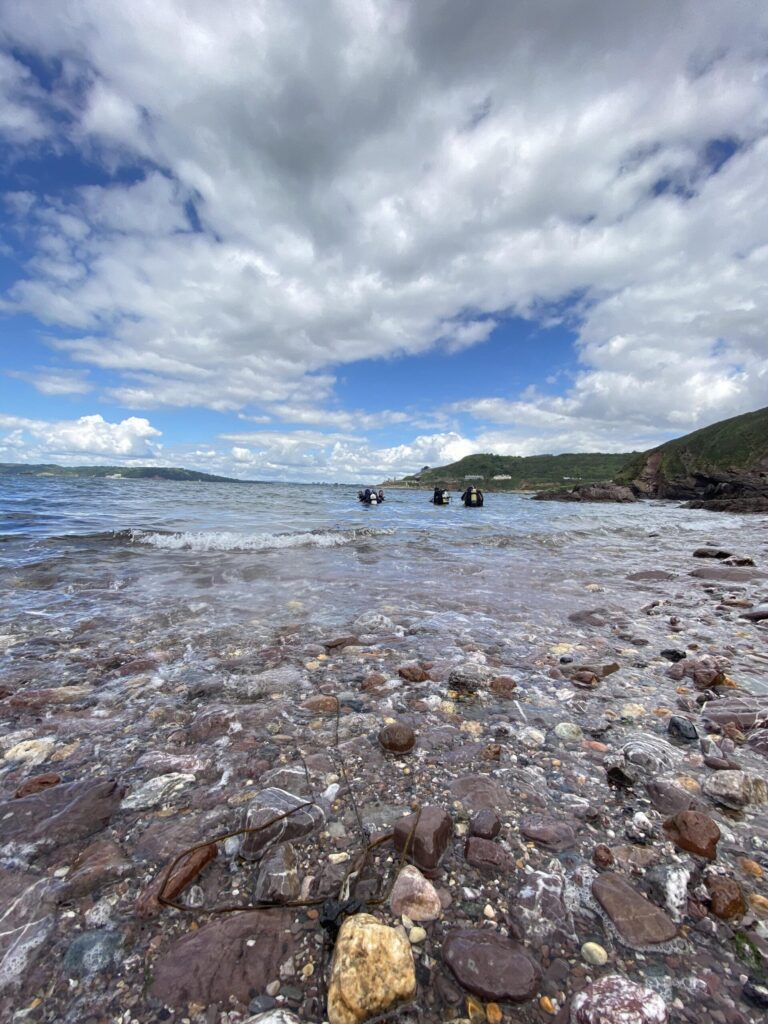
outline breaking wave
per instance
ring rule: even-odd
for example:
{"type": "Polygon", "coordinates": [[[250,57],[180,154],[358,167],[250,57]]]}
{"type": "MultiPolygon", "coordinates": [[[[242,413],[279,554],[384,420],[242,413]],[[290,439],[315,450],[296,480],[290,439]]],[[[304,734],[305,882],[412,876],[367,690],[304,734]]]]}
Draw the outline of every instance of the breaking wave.
{"type": "Polygon", "coordinates": [[[393,529],[358,528],[347,530],[312,531],[280,534],[266,533],[245,534],[228,531],[149,532],[137,530],[129,531],[128,539],[133,543],[151,546],[158,549],[209,552],[221,551],[228,552],[264,551],[303,547],[331,548],[350,544],[362,539],[393,534],[393,529]]]}

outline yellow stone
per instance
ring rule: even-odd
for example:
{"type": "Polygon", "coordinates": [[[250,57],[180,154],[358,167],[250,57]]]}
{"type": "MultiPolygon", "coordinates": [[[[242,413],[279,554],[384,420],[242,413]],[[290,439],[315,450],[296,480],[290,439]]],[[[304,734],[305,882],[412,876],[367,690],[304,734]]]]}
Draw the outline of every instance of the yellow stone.
{"type": "Polygon", "coordinates": [[[764,874],[764,871],[760,864],[748,858],[739,858],[739,866],[745,873],[757,878],[762,878],[764,874]]]}
{"type": "Polygon", "coordinates": [[[551,999],[548,996],[544,996],[539,1000],[539,1004],[542,1010],[548,1014],[555,1015],[557,1010],[551,999]]]}
{"type": "Polygon", "coordinates": [[[480,722],[469,720],[461,722],[460,731],[465,732],[477,737],[482,734],[483,728],[482,724],[480,722]]]}
{"type": "Polygon", "coordinates": [[[570,651],[574,650],[574,645],[570,643],[560,643],[555,645],[550,648],[550,653],[557,655],[565,654],[570,652],[570,651]]]}
{"type": "Polygon", "coordinates": [[[501,1024],[503,1018],[503,1014],[498,1004],[491,1002],[486,1005],[486,1017],[489,1024],[501,1024]]]}
{"type": "Polygon", "coordinates": [[[751,894],[749,897],[749,904],[755,913],[762,917],[768,917],[768,898],[758,894],[751,894]]]}
{"type": "Polygon", "coordinates": [[[702,790],[697,780],[690,776],[686,775],[676,777],[676,782],[687,791],[693,793],[698,793],[702,790]]]}
{"type": "Polygon", "coordinates": [[[329,1024],[359,1024],[369,1018],[383,1013],[399,1001],[409,999],[415,994],[416,981],[413,957],[408,939],[403,930],[383,925],[370,914],[355,914],[344,921],[335,946],[328,990],[327,1011],[329,1024]]]}
{"type": "Polygon", "coordinates": [[[486,1012],[481,1002],[473,996],[469,994],[466,1001],[468,1019],[474,1024],[483,1024],[486,1019],[486,1012]]]}
{"type": "Polygon", "coordinates": [[[305,979],[311,977],[314,973],[314,962],[308,962],[302,969],[302,975],[305,979]]]}

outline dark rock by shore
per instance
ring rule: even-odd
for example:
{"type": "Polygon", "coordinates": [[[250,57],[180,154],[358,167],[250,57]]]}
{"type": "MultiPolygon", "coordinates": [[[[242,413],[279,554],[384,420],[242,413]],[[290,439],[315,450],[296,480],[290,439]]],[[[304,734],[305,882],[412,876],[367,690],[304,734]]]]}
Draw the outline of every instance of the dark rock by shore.
{"type": "Polygon", "coordinates": [[[629,487],[607,482],[603,484],[582,485],[568,489],[557,489],[541,491],[534,495],[534,500],[543,500],[573,502],[597,502],[632,503],[638,500],[637,496],[629,487]]]}

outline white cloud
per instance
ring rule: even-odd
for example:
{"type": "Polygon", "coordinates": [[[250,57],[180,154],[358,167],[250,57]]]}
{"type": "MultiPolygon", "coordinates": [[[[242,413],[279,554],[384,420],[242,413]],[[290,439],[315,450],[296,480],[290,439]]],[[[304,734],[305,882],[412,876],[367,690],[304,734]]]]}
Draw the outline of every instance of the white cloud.
{"type": "Polygon", "coordinates": [[[62,462],[82,461],[84,456],[94,459],[113,458],[121,459],[147,457],[153,459],[161,452],[161,446],[154,440],[162,434],[144,418],[129,417],[119,422],[108,422],[99,414],[83,416],[75,420],[46,421],[0,414],[0,430],[10,430],[9,434],[0,438],[0,451],[14,451],[17,457],[11,460],[32,462],[56,460],[62,462]]]}
{"type": "MultiPolygon", "coordinates": [[[[18,3],[3,8],[7,40],[46,59],[66,57],[66,69],[45,98],[20,64],[6,57],[0,76],[23,142],[55,129],[57,145],[76,144],[112,165],[154,166],[140,182],[72,190],[64,199],[23,192],[10,202],[33,255],[6,302],[68,332],[55,344],[77,364],[102,367],[116,378],[106,396],[132,408],[201,406],[354,432],[409,419],[396,408],[380,417],[337,409],[332,400],[337,368],[355,360],[480,345],[501,317],[512,312],[553,323],[564,300],[578,294],[580,369],[564,397],[538,393],[459,404],[478,417],[481,440],[501,446],[630,446],[636,440],[678,431],[768,403],[768,196],[764,187],[768,145],[768,8],[760,2],[725,5],[719,0],[650,0],[641,6],[593,0],[575,6],[489,0],[479,5],[374,0],[304,5],[231,0],[224,7],[191,0],[139,0],[127,5],[39,0],[34,18],[18,3]],[[69,115],[54,122],[35,112],[53,103],[69,115]],[[715,174],[715,146],[736,153],[715,174]]],[[[400,448],[327,449],[327,472],[349,473],[379,457],[382,471],[428,449],[436,456],[470,441],[425,441],[448,433],[421,435],[400,448]]],[[[298,471],[318,454],[306,438],[292,449],[275,447],[273,462],[295,457],[298,471]]]]}
{"type": "Polygon", "coordinates": [[[25,380],[32,384],[40,393],[51,396],[62,395],[79,395],[86,394],[92,391],[94,386],[86,378],[86,374],[78,371],[39,367],[34,372],[16,371],[6,371],[9,377],[25,380]]]}

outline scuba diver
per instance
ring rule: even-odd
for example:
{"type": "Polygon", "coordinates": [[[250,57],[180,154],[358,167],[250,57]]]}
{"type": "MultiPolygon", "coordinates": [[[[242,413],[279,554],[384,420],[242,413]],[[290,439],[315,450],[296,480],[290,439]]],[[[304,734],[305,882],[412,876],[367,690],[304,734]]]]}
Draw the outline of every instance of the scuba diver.
{"type": "Polygon", "coordinates": [[[378,493],[377,494],[378,503],[383,503],[385,500],[383,489],[379,489],[378,493]]]}
{"type": "Polygon", "coordinates": [[[450,497],[446,488],[436,487],[434,489],[433,497],[429,500],[436,505],[448,505],[450,501],[450,497]]]}
{"type": "Polygon", "coordinates": [[[363,503],[367,505],[374,505],[384,500],[383,497],[383,491],[381,491],[381,497],[380,499],[375,490],[371,488],[367,488],[363,491],[358,491],[358,499],[363,503]]]}
{"type": "Polygon", "coordinates": [[[482,507],[484,500],[482,492],[473,485],[467,488],[461,496],[462,501],[466,507],[482,507]]]}

